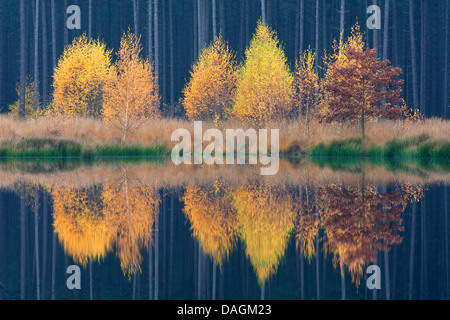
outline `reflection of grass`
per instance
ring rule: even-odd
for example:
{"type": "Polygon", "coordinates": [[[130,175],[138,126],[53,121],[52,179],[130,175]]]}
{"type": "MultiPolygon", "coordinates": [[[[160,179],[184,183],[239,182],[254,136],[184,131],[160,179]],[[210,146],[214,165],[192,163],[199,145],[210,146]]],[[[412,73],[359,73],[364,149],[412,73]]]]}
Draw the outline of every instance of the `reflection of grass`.
{"type": "Polygon", "coordinates": [[[309,155],[315,157],[359,157],[380,158],[391,159],[400,158],[415,159],[421,161],[427,161],[427,159],[438,159],[445,161],[450,155],[450,142],[442,140],[431,140],[427,135],[419,135],[421,136],[399,140],[395,138],[387,142],[383,145],[369,145],[366,149],[363,147],[360,139],[351,139],[340,141],[333,141],[328,144],[321,143],[310,150],[309,155]]]}
{"type": "Polygon", "coordinates": [[[131,165],[138,165],[144,163],[150,163],[156,166],[166,163],[166,158],[157,156],[151,157],[130,156],[126,157],[120,156],[111,156],[109,157],[98,157],[93,161],[79,157],[73,157],[69,158],[65,157],[17,157],[5,158],[0,161],[0,168],[8,170],[15,170],[24,173],[43,173],[64,172],[73,171],[82,168],[88,168],[101,165],[118,165],[122,164],[131,165]]]}
{"type": "Polygon", "coordinates": [[[395,157],[391,158],[385,157],[367,157],[329,157],[311,156],[310,161],[321,168],[327,167],[334,171],[343,171],[353,173],[361,172],[363,168],[368,166],[373,167],[378,167],[383,168],[390,172],[397,173],[403,173],[417,175],[425,174],[428,172],[440,172],[445,173],[450,171],[450,163],[444,159],[438,158],[421,158],[417,159],[413,158],[407,158],[395,157]]]}
{"type": "Polygon", "coordinates": [[[0,158],[76,158],[84,160],[95,160],[102,157],[149,157],[167,155],[166,146],[159,144],[154,144],[150,146],[143,146],[139,144],[115,144],[94,146],[90,145],[85,145],[76,141],[62,139],[42,138],[31,138],[27,139],[23,139],[17,142],[3,142],[0,146],[0,158]]]}

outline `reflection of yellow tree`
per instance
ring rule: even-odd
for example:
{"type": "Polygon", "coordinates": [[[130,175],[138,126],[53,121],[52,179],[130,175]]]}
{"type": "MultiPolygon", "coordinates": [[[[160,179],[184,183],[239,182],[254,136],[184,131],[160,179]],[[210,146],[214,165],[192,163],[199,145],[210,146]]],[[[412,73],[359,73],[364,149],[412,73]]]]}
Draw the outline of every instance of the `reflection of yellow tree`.
{"type": "Polygon", "coordinates": [[[233,205],[237,213],[237,217],[240,230],[240,234],[245,245],[246,254],[257,274],[259,282],[262,283],[276,272],[280,261],[283,256],[288,244],[290,233],[294,227],[293,220],[292,200],[288,193],[277,190],[265,184],[260,185],[256,184],[250,184],[249,186],[239,187],[232,193],[233,197],[233,205]]]}
{"type": "Polygon", "coordinates": [[[112,230],[115,230],[115,241],[117,254],[120,260],[123,272],[129,276],[140,270],[142,260],[141,249],[147,247],[151,236],[151,228],[154,222],[159,199],[154,188],[142,185],[138,180],[124,170],[123,175],[120,179],[111,180],[103,185],[103,194],[104,214],[112,230]]]}
{"type": "Polygon", "coordinates": [[[352,186],[346,187],[331,185],[326,187],[319,187],[317,195],[324,205],[323,218],[323,225],[328,241],[326,249],[333,253],[333,259],[335,266],[339,263],[347,266],[354,282],[359,286],[360,280],[363,275],[363,269],[366,263],[376,261],[376,255],[378,250],[388,251],[392,245],[400,243],[402,238],[397,231],[403,231],[401,215],[404,209],[405,201],[397,191],[380,195],[375,187],[364,187],[360,189],[352,186]]]}
{"type": "Polygon", "coordinates": [[[112,249],[112,236],[114,231],[109,225],[101,211],[101,202],[98,193],[98,188],[78,189],[66,187],[54,187],[52,191],[54,212],[54,227],[59,239],[63,246],[66,253],[70,255],[75,263],[81,264],[85,266],[89,260],[99,260],[105,257],[106,253],[112,249]]]}
{"type": "Polygon", "coordinates": [[[236,242],[237,222],[231,204],[228,200],[226,195],[221,187],[216,184],[215,188],[192,186],[187,187],[183,197],[185,213],[191,224],[191,228],[195,237],[197,238],[203,251],[214,259],[219,266],[226,259],[227,259],[236,242]]]}
{"type": "Polygon", "coordinates": [[[315,241],[320,229],[320,211],[315,200],[314,193],[310,192],[306,187],[304,198],[300,193],[300,201],[295,203],[295,208],[297,213],[296,238],[296,242],[297,246],[302,248],[306,258],[311,261],[312,257],[316,254],[315,249],[315,241]]]}

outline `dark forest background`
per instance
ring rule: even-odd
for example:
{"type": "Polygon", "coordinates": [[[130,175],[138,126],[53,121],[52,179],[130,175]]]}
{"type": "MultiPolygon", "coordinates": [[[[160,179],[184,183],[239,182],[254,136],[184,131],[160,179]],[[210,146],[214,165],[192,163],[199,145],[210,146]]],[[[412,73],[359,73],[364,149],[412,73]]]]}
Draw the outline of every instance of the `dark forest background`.
{"type": "Polygon", "coordinates": [[[264,13],[265,20],[278,34],[293,70],[299,51],[310,47],[322,58],[324,51],[331,52],[333,41],[338,38],[342,27],[346,36],[357,21],[367,36],[367,45],[378,48],[380,58],[386,57],[402,69],[405,82],[403,95],[409,106],[418,108],[428,117],[435,116],[448,118],[449,101],[448,103],[449,0],[443,0],[240,0],[39,0],[39,14],[36,15],[36,0],[0,0],[0,112],[6,112],[9,105],[17,99],[16,86],[20,78],[20,24],[20,8],[23,1],[25,24],[25,73],[33,78],[37,71],[41,100],[48,103],[52,92],[52,69],[65,46],[82,33],[103,40],[110,49],[117,50],[123,33],[129,28],[142,36],[143,54],[156,62],[162,99],[166,109],[179,109],[178,102],[192,66],[201,48],[209,43],[215,34],[221,33],[241,61],[258,22],[264,13]],[[73,3],[81,8],[81,30],[70,30],[66,28],[66,8],[73,3]],[[380,6],[382,14],[382,28],[378,30],[368,30],[365,22],[370,15],[365,11],[372,3],[380,6]],[[36,34],[36,19],[37,15],[39,27],[36,34]]]}

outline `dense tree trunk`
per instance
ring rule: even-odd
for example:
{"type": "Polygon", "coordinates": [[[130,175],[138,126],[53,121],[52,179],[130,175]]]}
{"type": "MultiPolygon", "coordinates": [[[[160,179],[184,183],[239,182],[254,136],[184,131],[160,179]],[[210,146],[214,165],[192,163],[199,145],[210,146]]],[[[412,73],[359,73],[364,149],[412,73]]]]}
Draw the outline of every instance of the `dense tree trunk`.
{"type": "Polygon", "coordinates": [[[134,33],[137,35],[139,35],[139,0],[133,0],[133,11],[134,29],[134,33]]]}
{"type": "Polygon", "coordinates": [[[154,295],[154,299],[157,300],[159,299],[159,239],[160,237],[159,222],[161,210],[160,212],[160,207],[159,205],[156,212],[155,221],[155,260],[154,258],[155,266],[155,278],[154,295]]]}
{"type": "Polygon", "coordinates": [[[212,18],[213,28],[212,26],[213,34],[213,40],[215,40],[217,36],[217,29],[216,8],[216,0],[212,0],[212,18]]]}
{"type": "Polygon", "coordinates": [[[48,99],[48,44],[47,29],[46,6],[46,1],[42,0],[41,8],[42,14],[42,58],[43,62],[42,80],[43,106],[45,108],[47,107],[48,99]]]}
{"type": "MultiPolygon", "coordinates": [[[[319,12],[320,14],[319,7],[319,0],[316,0],[315,3],[315,51],[318,56],[319,52],[319,32],[320,34],[319,25],[319,12]]],[[[318,63],[319,59],[315,59],[315,71],[317,75],[318,73],[318,63]]]]}
{"type": "Polygon", "coordinates": [[[25,296],[26,290],[25,292],[26,285],[25,287],[26,275],[26,187],[24,182],[20,182],[20,210],[21,220],[20,218],[21,226],[21,237],[20,244],[21,248],[20,269],[20,299],[25,301],[25,296]]]}
{"type": "Polygon", "coordinates": [[[39,49],[39,7],[40,1],[36,0],[35,24],[34,35],[34,110],[37,111],[39,107],[39,55],[38,57],[39,49]]]}
{"type": "Polygon", "coordinates": [[[88,11],[88,36],[89,40],[92,39],[92,0],[89,0],[88,11]]]}
{"type": "Polygon", "coordinates": [[[46,294],[47,288],[46,289],[47,282],[46,284],[47,278],[47,252],[48,234],[47,230],[48,224],[48,195],[46,190],[44,188],[43,193],[43,229],[42,236],[43,243],[42,270],[42,280],[41,291],[42,289],[41,297],[44,301],[46,298],[46,294]]]}
{"type": "Polygon", "coordinates": [[[203,28],[202,13],[202,2],[201,0],[197,0],[197,15],[198,41],[198,56],[200,56],[200,54],[203,48],[203,33],[202,26],[203,28]]]}
{"type": "Polygon", "coordinates": [[[3,68],[4,54],[4,46],[3,42],[4,42],[3,36],[4,32],[3,27],[3,5],[1,1],[0,2],[0,112],[2,111],[3,101],[3,92],[4,80],[3,82],[4,76],[3,68]]]}
{"type": "Polygon", "coordinates": [[[24,120],[25,114],[25,91],[26,83],[25,85],[26,69],[26,51],[25,46],[26,40],[25,17],[25,0],[20,0],[20,95],[19,118],[24,120]]]}
{"type": "Polygon", "coordinates": [[[66,47],[68,45],[69,41],[68,29],[66,26],[66,22],[68,18],[67,10],[68,6],[68,1],[66,0],[64,0],[63,5],[64,3],[64,19],[63,23],[64,37],[64,47],[66,47]]]}
{"type": "Polygon", "coordinates": [[[170,62],[169,61],[170,67],[170,104],[172,112],[172,118],[175,114],[174,115],[175,93],[175,62],[174,58],[175,52],[174,54],[175,49],[174,40],[174,33],[173,6],[173,0],[169,0],[169,39],[170,37],[169,44],[170,48],[169,52],[170,58],[169,56],[170,62]]]}
{"type": "MultiPolygon", "coordinates": [[[[378,31],[375,27],[375,29],[373,29],[373,48],[377,50],[377,57],[381,56],[380,55],[379,49],[378,36],[378,31]]],[[[377,0],[373,0],[373,3],[376,7],[378,4],[377,0]]]]}
{"type": "Polygon", "coordinates": [[[56,15],[55,10],[56,12],[55,4],[55,0],[51,0],[51,13],[52,37],[52,61],[53,71],[55,70],[57,63],[57,56],[56,37],[56,15]]]}
{"type": "Polygon", "coordinates": [[[344,34],[345,22],[345,0],[341,0],[340,9],[340,33],[339,31],[340,39],[340,43],[342,43],[344,34]]]}
{"type": "Polygon", "coordinates": [[[388,52],[389,34],[389,30],[390,10],[390,2],[389,0],[385,0],[385,5],[384,22],[384,26],[383,45],[383,60],[387,60],[388,58],[388,52]]]}
{"type": "Polygon", "coordinates": [[[412,219],[411,232],[410,251],[410,255],[409,268],[410,266],[409,275],[409,300],[413,299],[414,290],[414,286],[413,285],[414,280],[415,248],[415,242],[416,224],[417,206],[415,202],[412,205],[412,219]]]}
{"type": "Polygon", "coordinates": [[[158,87],[160,86],[159,75],[159,29],[158,14],[159,0],[154,0],[154,40],[155,60],[155,72],[156,80],[158,87]]]}
{"type": "Polygon", "coordinates": [[[55,230],[53,226],[52,245],[52,271],[51,290],[51,300],[55,300],[56,298],[56,250],[57,238],[55,230]]]}
{"type": "Polygon", "coordinates": [[[39,248],[39,187],[36,186],[34,189],[34,230],[35,236],[34,240],[35,248],[35,258],[36,278],[36,294],[37,300],[40,300],[40,271],[39,248]]]}
{"type": "Polygon", "coordinates": [[[414,17],[414,9],[413,0],[409,0],[409,15],[410,29],[411,51],[411,58],[412,74],[413,96],[413,106],[416,110],[419,107],[418,90],[417,69],[416,50],[415,26],[414,17]]]}
{"type": "Polygon", "coordinates": [[[442,115],[444,119],[447,119],[447,111],[449,107],[448,99],[449,85],[449,45],[450,47],[449,40],[449,0],[446,1],[446,2],[444,20],[446,21],[445,32],[445,47],[444,60],[445,58],[444,67],[444,83],[443,106],[442,115]]]}
{"type": "MultiPolygon", "coordinates": [[[[225,1],[227,0],[218,0],[220,1],[219,4],[220,7],[219,12],[219,17],[220,27],[219,29],[221,34],[224,40],[226,37],[226,30],[225,13],[226,15],[225,6],[225,1]]],[[[239,2],[242,3],[242,1],[239,2]]]]}
{"type": "Polygon", "coordinates": [[[427,29],[427,9],[426,0],[421,0],[421,59],[421,63],[420,86],[420,108],[421,112],[425,114],[427,108],[426,104],[427,99],[426,94],[426,75],[427,71],[426,58],[426,51],[427,29]]]}
{"type": "Polygon", "coordinates": [[[299,42],[299,50],[301,57],[303,54],[304,36],[304,0],[300,0],[300,23],[299,27],[300,31],[299,42]]]}
{"type": "Polygon", "coordinates": [[[148,5],[148,41],[149,59],[149,63],[152,64],[154,59],[154,55],[153,30],[153,0],[149,0],[148,5]]]}
{"type": "Polygon", "coordinates": [[[266,23],[267,19],[266,21],[266,5],[265,0],[260,0],[261,6],[261,19],[263,23],[266,23]]]}

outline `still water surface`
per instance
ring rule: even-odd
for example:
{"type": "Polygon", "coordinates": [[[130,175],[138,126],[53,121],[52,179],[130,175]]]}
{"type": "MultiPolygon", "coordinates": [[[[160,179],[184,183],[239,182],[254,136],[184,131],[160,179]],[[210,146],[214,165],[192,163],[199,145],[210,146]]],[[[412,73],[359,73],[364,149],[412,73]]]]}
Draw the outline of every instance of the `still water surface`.
{"type": "Polygon", "coordinates": [[[448,184],[450,180],[449,168],[408,165],[390,166],[379,164],[315,164],[303,161],[282,161],[278,176],[260,177],[259,169],[242,166],[212,167],[203,166],[179,167],[164,163],[107,163],[86,165],[61,163],[8,163],[0,166],[0,299],[448,299],[450,295],[448,184]],[[66,268],[71,265],[81,266],[81,290],[69,290],[66,286],[66,268]],[[374,264],[381,268],[381,290],[368,290],[366,268],[374,264]]]}

